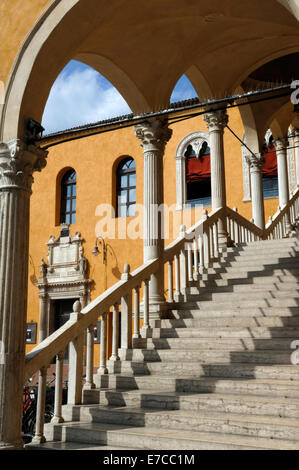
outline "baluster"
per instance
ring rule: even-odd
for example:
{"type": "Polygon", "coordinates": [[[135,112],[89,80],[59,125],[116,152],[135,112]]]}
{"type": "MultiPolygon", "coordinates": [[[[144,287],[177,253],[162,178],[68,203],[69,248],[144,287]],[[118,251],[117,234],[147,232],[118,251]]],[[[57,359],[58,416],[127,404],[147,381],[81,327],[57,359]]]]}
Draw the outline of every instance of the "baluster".
{"type": "Polygon", "coordinates": [[[197,281],[199,277],[199,268],[198,251],[198,247],[197,243],[198,243],[196,239],[194,239],[193,242],[193,247],[194,265],[194,273],[193,275],[194,281],[197,281]]]}
{"type": "Polygon", "coordinates": [[[119,342],[119,305],[120,304],[116,303],[113,305],[112,320],[112,353],[110,359],[110,360],[114,361],[118,361],[120,359],[118,354],[119,342]]]}
{"type": "Polygon", "coordinates": [[[106,351],[107,343],[107,313],[105,312],[100,316],[102,316],[101,323],[101,328],[100,349],[100,365],[98,369],[97,373],[101,375],[108,374],[107,363],[107,355],[106,351]]]}
{"type": "Polygon", "coordinates": [[[206,269],[209,268],[210,260],[210,255],[209,240],[209,236],[206,230],[203,233],[203,246],[204,262],[204,266],[206,269]]]}
{"type": "MultiPolygon", "coordinates": [[[[69,362],[68,385],[68,404],[76,405],[81,404],[82,398],[82,386],[83,364],[84,335],[83,333],[69,343],[69,362]]],[[[79,301],[75,301],[73,308],[73,312],[70,316],[70,320],[77,321],[82,317],[81,310],[81,304],[79,301]]]]}
{"type": "MultiPolygon", "coordinates": [[[[236,218],[234,221],[234,240],[236,244],[238,244],[240,243],[239,228],[239,224],[236,218]]],[[[236,214],[238,214],[238,210],[237,207],[233,207],[235,208],[233,209],[236,214]]]]}
{"type": "Polygon", "coordinates": [[[188,278],[189,282],[192,282],[193,280],[193,273],[192,256],[192,244],[190,243],[189,242],[187,246],[188,256],[188,278]]]}
{"type": "MultiPolygon", "coordinates": [[[[186,253],[187,250],[185,249],[186,243],[184,243],[180,251],[180,290],[181,296],[182,294],[185,299],[186,291],[186,290],[188,286],[188,257],[186,253]]],[[[183,224],[180,229],[180,236],[184,241],[186,237],[186,228],[183,224]]]]}
{"type": "Polygon", "coordinates": [[[241,227],[241,243],[244,243],[245,241],[245,229],[243,225],[241,227]]]}
{"type": "Polygon", "coordinates": [[[180,264],[179,255],[175,255],[174,260],[175,258],[175,301],[178,302],[181,300],[181,296],[180,275],[180,264]]]}
{"type": "Polygon", "coordinates": [[[140,331],[140,286],[136,286],[134,289],[134,331],[133,338],[141,338],[140,331]]]}
{"type": "Polygon", "coordinates": [[[55,388],[54,411],[54,415],[51,421],[51,423],[55,424],[64,422],[64,420],[62,416],[62,392],[63,374],[63,370],[64,356],[65,352],[63,351],[56,355],[56,377],[55,388]]]}
{"type": "Polygon", "coordinates": [[[34,443],[40,444],[46,442],[46,439],[44,435],[44,420],[45,412],[46,390],[47,367],[42,367],[39,372],[38,389],[38,393],[36,413],[36,420],[35,435],[32,441],[34,443]]]}
{"type": "Polygon", "coordinates": [[[210,255],[210,259],[214,259],[214,239],[213,230],[213,226],[210,226],[208,230],[209,238],[210,255]]]}
{"type": "Polygon", "coordinates": [[[86,335],[86,381],[83,388],[87,390],[95,389],[95,385],[93,381],[94,358],[94,330],[95,326],[96,325],[92,324],[87,328],[86,335]]]}
{"type": "MultiPolygon", "coordinates": [[[[132,349],[132,295],[131,291],[125,295],[121,299],[121,349],[132,349]]],[[[129,280],[131,276],[130,271],[130,267],[127,263],[124,267],[124,272],[121,277],[121,280],[125,281],[129,280]]]]}
{"type": "Polygon", "coordinates": [[[232,241],[235,241],[234,234],[234,219],[232,216],[230,219],[230,237],[232,241]]]}
{"type": "Polygon", "coordinates": [[[204,235],[200,234],[198,239],[199,253],[199,265],[200,265],[199,269],[201,274],[205,273],[204,272],[204,249],[203,240],[203,236],[204,235]]]}
{"type": "Polygon", "coordinates": [[[219,258],[219,251],[218,234],[218,225],[217,221],[214,225],[213,223],[213,236],[215,255],[216,258],[219,258]]]}
{"type": "Polygon", "coordinates": [[[174,302],[173,293],[173,260],[169,260],[168,263],[168,302],[172,303],[174,302]]]}
{"type": "Polygon", "coordinates": [[[145,280],[143,285],[144,291],[144,319],[143,330],[145,330],[145,334],[150,328],[149,321],[149,279],[148,279],[146,280],[145,280]]]}

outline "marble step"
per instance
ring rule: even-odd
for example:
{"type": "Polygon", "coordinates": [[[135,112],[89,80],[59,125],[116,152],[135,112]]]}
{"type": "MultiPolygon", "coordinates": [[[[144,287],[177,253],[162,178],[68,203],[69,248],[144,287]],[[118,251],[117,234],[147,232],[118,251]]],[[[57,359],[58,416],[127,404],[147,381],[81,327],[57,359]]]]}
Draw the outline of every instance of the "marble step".
{"type": "MultiPolygon", "coordinates": [[[[189,376],[183,377],[159,376],[159,389],[168,392],[205,393],[238,393],[262,396],[268,396],[299,399],[299,381],[292,380],[254,379],[228,379],[216,377],[212,378],[189,376]]],[[[83,395],[83,403],[91,404],[96,403],[100,403],[99,394],[99,389],[126,390],[136,389],[141,390],[155,391],[157,387],[156,379],[149,375],[145,376],[119,375],[106,375],[94,374],[94,382],[97,388],[90,390],[84,390],[83,395]]]]}
{"type": "Polygon", "coordinates": [[[188,308],[199,309],[212,310],[229,308],[235,310],[239,309],[254,308],[252,309],[275,307],[278,309],[281,308],[285,310],[288,307],[293,307],[297,308],[297,312],[299,312],[299,297],[289,296],[280,296],[279,298],[275,298],[271,297],[271,295],[267,298],[263,298],[263,296],[254,298],[248,297],[247,299],[243,295],[244,299],[240,294],[239,298],[232,298],[230,302],[228,297],[225,302],[221,299],[207,300],[187,301],[183,303],[179,302],[177,305],[177,309],[190,309],[188,308]]]}
{"type": "MultiPolygon", "coordinates": [[[[203,340],[212,339],[218,342],[218,339],[233,339],[238,341],[243,338],[252,340],[259,339],[270,340],[268,339],[284,338],[289,339],[290,343],[294,339],[299,338],[299,321],[297,327],[281,327],[281,320],[279,319],[279,323],[278,324],[279,328],[273,328],[260,326],[256,326],[256,322],[254,320],[251,327],[241,327],[229,326],[213,328],[209,327],[193,328],[176,328],[172,327],[168,328],[153,328],[147,331],[147,338],[133,339],[133,344],[142,344],[146,345],[149,338],[153,341],[161,340],[186,339],[205,339],[203,340]]],[[[273,326],[277,326],[274,322],[273,326]]]]}
{"type": "Polygon", "coordinates": [[[98,423],[67,423],[51,425],[51,431],[48,431],[48,439],[53,438],[68,442],[78,443],[81,445],[85,443],[97,445],[105,444],[110,447],[114,446],[135,449],[176,450],[287,450],[297,450],[299,443],[282,440],[275,440],[258,438],[247,436],[243,436],[223,435],[219,433],[208,433],[192,431],[183,431],[157,428],[139,427],[131,427],[118,425],[98,423]]]}
{"type": "Polygon", "coordinates": [[[155,350],[139,349],[123,350],[119,349],[119,355],[121,362],[122,360],[153,362],[198,362],[202,364],[224,363],[222,364],[234,363],[267,364],[275,365],[276,364],[287,365],[291,364],[291,350],[272,350],[232,351],[224,349],[214,350],[197,350],[199,349],[191,350],[169,350],[165,349],[155,350]]]}
{"type": "Polygon", "coordinates": [[[207,294],[230,293],[238,293],[242,294],[249,293],[249,295],[258,294],[265,292],[268,296],[269,292],[288,293],[288,295],[294,292],[299,292],[299,281],[291,282],[293,281],[287,282],[257,283],[250,284],[246,283],[237,283],[231,284],[224,280],[220,281],[213,283],[211,282],[204,285],[201,283],[200,287],[193,286],[188,288],[188,295],[192,296],[197,295],[203,296],[207,294]]]}
{"type": "Polygon", "coordinates": [[[299,329],[296,334],[295,332],[292,338],[271,338],[266,339],[256,338],[231,338],[233,337],[222,338],[218,335],[215,339],[215,336],[208,338],[203,337],[199,338],[198,337],[194,338],[190,337],[184,338],[142,338],[133,340],[133,349],[162,350],[171,350],[175,351],[180,350],[186,351],[187,350],[217,350],[244,351],[267,350],[291,351],[291,343],[295,338],[299,338],[299,329]]]}
{"type": "Polygon", "coordinates": [[[151,320],[152,329],[147,330],[146,335],[150,336],[154,328],[163,328],[186,329],[190,330],[201,328],[211,328],[216,329],[224,327],[228,328],[241,327],[245,328],[258,327],[266,327],[278,333],[285,328],[298,327],[299,325],[299,315],[295,316],[288,311],[284,313],[289,315],[281,317],[279,314],[263,316],[263,310],[259,310],[256,312],[244,312],[241,316],[242,310],[232,313],[231,311],[215,312],[208,312],[208,314],[203,312],[195,317],[192,315],[196,314],[197,310],[193,310],[183,311],[181,310],[171,314],[172,318],[157,320],[151,320]]]}
{"type": "Polygon", "coordinates": [[[141,427],[187,431],[218,433],[225,435],[251,436],[256,438],[277,439],[282,439],[292,441],[296,441],[299,449],[299,424],[297,418],[283,418],[279,417],[241,414],[220,412],[186,410],[164,411],[157,411],[157,409],[143,409],[131,407],[115,407],[96,406],[85,408],[82,414],[82,420],[100,423],[106,423],[124,426],[141,427]]]}
{"type": "Polygon", "coordinates": [[[235,305],[235,300],[240,301],[246,301],[251,302],[253,299],[257,304],[261,300],[266,300],[270,299],[271,301],[276,299],[281,300],[285,303],[284,304],[299,305],[299,289],[278,290],[275,288],[268,290],[262,288],[260,289],[249,289],[241,291],[231,291],[223,292],[216,290],[209,292],[203,290],[198,294],[188,294],[187,298],[187,302],[200,301],[213,301],[217,302],[222,301],[225,303],[230,302],[231,305],[235,305]]]}
{"type": "Polygon", "coordinates": [[[284,306],[270,305],[270,300],[258,302],[258,306],[254,300],[248,301],[250,304],[238,302],[237,306],[235,301],[233,304],[226,302],[206,301],[186,302],[185,304],[179,303],[177,305],[177,309],[171,309],[165,312],[163,319],[177,319],[192,318],[196,319],[224,317],[265,317],[277,317],[282,319],[282,321],[289,317],[293,317],[294,319],[299,316],[299,305],[291,299],[288,302],[284,301],[284,306]],[[286,303],[293,303],[293,305],[286,306],[286,303]]]}
{"type": "Polygon", "coordinates": [[[125,390],[103,389],[98,391],[98,404],[115,407],[130,406],[146,409],[151,408],[161,410],[192,410],[195,412],[205,410],[253,415],[282,417],[298,419],[299,415],[299,398],[293,398],[290,399],[279,396],[265,396],[241,393],[207,393],[175,392],[159,390],[125,390]]]}
{"type": "Polygon", "coordinates": [[[299,381],[299,373],[298,366],[290,365],[279,365],[240,363],[228,363],[200,364],[197,362],[161,362],[123,361],[112,361],[108,360],[107,365],[110,374],[143,375],[182,377],[189,376],[206,377],[260,379],[287,380],[299,381]]]}

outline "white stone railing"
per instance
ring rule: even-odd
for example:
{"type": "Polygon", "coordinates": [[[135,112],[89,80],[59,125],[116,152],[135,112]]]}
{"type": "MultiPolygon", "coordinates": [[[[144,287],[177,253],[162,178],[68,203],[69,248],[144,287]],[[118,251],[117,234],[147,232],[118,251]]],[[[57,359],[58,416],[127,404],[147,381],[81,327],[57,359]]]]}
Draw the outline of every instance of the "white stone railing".
{"type": "MultiPolygon", "coordinates": [[[[119,361],[119,348],[127,350],[132,348],[133,338],[140,338],[140,291],[143,287],[143,332],[150,328],[149,284],[151,276],[161,269],[161,262],[157,259],[145,264],[130,274],[130,266],[126,264],[121,280],[81,310],[81,305],[79,301],[74,304],[74,310],[68,322],[36,346],[26,357],[24,382],[39,370],[39,384],[35,442],[44,442],[44,418],[47,368],[56,356],[56,376],[54,422],[62,422],[62,377],[64,354],[69,347],[68,382],[68,404],[81,404],[82,389],[91,389],[95,387],[93,380],[94,366],[94,327],[101,316],[100,362],[98,370],[98,374],[107,374],[107,317],[112,314],[112,348],[111,361],[119,361]],[[119,344],[119,307],[121,311],[121,344],[119,344]],[[83,386],[84,350],[86,344],[85,381],[83,386]]],[[[298,190],[286,206],[277,213],[266,229],[262,230],[239,214],[236,209],[223,208],[209,214],[205,210],[201,220],[188,230],[182,225],[179,238],[165,248],[163,261],[168,267],[167,285],[164,290],[168,292],[169,306],[186,299],[188,287],[208,270],[214,260],[218,260],[224,249],[218,245],[218,223],[220,219],[226,221],[226,228],[229,242],[236,245],[253,241],[284,236],[285,230],[280,228],[285,224],[286,215],[289,210],[291,223],[298,223],[299,205],[298,190]]]]}
{"type": "Polygon", "coordinates": [[[264,239],[275,239],[287,237],[298,224],[299,220],[299,189],[297,188],[289,201],[284,207],[280,207],[274,216],[270,217],[265,229],[264,234],[264,239]]]}

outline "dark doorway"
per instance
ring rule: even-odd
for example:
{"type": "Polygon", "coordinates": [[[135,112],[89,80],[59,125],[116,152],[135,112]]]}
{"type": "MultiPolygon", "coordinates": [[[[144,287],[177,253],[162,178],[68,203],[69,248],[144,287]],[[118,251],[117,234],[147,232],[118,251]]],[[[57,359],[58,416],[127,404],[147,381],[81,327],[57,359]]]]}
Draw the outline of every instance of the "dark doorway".
{"type": "MultiPolygon", "coordinates": [[[[69,319],[70,315],[73,311],[73,306],[77,299],[58,299],[60,300],[55,300],[54,307],[54,329],[55,331],[65,324],[69,319]]],[[[68,360],[68,348],[65,354],[64,360],[68,360]]]]}

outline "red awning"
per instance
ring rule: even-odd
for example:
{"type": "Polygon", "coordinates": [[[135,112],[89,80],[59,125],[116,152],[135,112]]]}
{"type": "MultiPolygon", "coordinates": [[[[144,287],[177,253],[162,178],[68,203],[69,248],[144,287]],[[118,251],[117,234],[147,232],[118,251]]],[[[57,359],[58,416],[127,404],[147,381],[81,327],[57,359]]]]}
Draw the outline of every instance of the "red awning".
{"type": "Polygon", "coordinates": [[[274,146],[270,146],[272,147],[267,147],[267,151],[264,153],[264,157],[266,161],[263,167],[262,172],[263,176],[266,177],[277,176],[277,158],[276,151],[274,146]]]}
{"type": "Polygon", "coordinates": [[[186,165],[186,174],[187,172],[186,179],[187,183],[196,182],[202,181],[211,178],[210,159],[210,154],[203,156],[199,158],[187,158],[186,165]]]}

